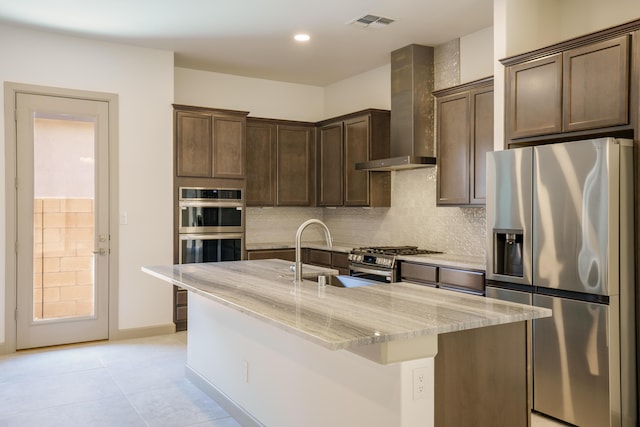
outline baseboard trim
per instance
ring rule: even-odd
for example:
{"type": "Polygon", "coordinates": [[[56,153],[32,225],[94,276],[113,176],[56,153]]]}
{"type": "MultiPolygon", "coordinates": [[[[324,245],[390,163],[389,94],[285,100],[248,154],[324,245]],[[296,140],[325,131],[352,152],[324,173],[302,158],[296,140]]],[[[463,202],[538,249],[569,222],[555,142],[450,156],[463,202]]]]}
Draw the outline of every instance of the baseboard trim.
{"type": "Polygon", "coordinates": [[[218,388],[202,376],[187,365],[185,368],[185,377],[217,403],[224,409],[239,423],[244,427],[266,427],[261,423],[218,388]]]}
{"type": "Polygon", "coordinates": [[[4,343],[0,344],[0,355],[8,354],[16,352],[15,351],[15,346],[10,346],[8,342],[5,341],[4,343]]]}
{"type": "Polygon", "coordinates": [[[175,324],[171,323],[171,324],[147,327],[135,328],[120,330],[110,333],[109,340],[120,340],[142,338],[161,335],[166,335],[176,333],[175,324]]]}

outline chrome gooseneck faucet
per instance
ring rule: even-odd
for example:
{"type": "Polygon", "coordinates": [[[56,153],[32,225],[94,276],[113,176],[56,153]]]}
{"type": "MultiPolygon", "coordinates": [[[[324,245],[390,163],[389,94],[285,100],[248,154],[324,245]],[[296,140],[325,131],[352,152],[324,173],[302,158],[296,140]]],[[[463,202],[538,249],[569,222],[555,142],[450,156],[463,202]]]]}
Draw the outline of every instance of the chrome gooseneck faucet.
{"type": "Polygon", "coordinates": [[[321,221],[317,219],[309,219],[300,225],[298,229],[296,234],[295,259],[295,279],[296,283],[301,282],[302,278],[302,271],[301,248],[301,237],[303,232],[309,225],[314,224],[318,224],[324,228],[324,233],[328,248],[332,248],[332,238],[329,230],[327,226],[321,221]]]}

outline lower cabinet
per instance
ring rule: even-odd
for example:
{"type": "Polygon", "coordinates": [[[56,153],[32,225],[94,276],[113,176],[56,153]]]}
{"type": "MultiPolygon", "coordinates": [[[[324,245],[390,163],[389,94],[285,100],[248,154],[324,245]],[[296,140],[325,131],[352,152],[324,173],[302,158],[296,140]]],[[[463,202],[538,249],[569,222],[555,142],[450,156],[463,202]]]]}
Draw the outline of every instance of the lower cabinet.
{"type": "Polygon", "coordinates": [[[438,336],[438,351],[434,361],[435,404],[434,425],[440,427],[481,426],[522,427],[529,426],[530,414],[529,388],[531,379],[527,364],[528,355],[527,342],[529,322],[521,322],[442,334],[438,336]]]}
{"type": "Polygon", "coordinates": [[[324,250],[308,248],[310,249],[306,249],[305,263],[318,266],[330,268],[338,270],[341,275],[349,275],[349,269],[348,254],[343,252],[324,250]]]}
{"type": "Polygon", "coordinates": [[[174,312],[173,319],[176,326],[176,331],[182,331],[187,330],[188,306],[187,307],[188,295],[188,291],[184,289],[174,286],[173,294],[174,300],[174,312]]]}
{"type": "Polygon", "coordinates": [[[295,262],[295,249],[271,249],[267,250],[251,250],[247,251],[247,255],[246,259],[249,260],[272,259],[280,259],[295,262]]]}
{"type": "Polygon", "coordinates": [[[402,261],[400,265],[400,277],[402,281],[469,293],[483,295],[485,288],[485,272],[479,271],[467,270],[406,261],[402,261]]]}

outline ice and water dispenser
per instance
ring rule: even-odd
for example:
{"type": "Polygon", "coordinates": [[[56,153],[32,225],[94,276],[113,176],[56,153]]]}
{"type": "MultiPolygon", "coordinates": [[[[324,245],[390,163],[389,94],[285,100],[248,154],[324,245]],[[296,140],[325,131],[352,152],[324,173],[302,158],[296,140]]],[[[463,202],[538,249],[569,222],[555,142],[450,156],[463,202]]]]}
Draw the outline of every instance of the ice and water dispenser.
{"type": "Polygon", "coordinates": [[[494,230],[494,272],[497,274],[518,277],[523,277],[523,230],[494,230]]]}

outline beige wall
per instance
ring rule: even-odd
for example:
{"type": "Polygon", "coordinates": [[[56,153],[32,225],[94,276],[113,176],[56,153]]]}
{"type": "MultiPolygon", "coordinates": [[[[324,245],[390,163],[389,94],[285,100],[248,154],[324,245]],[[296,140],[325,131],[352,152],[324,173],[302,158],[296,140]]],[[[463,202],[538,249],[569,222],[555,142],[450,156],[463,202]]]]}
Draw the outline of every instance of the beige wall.
{"type": "Polygon", "coordinates": [[[493,75],[493,60],[494,56],[493,49],[493,27],[488,27],[460,38],[460,83],[464,83],[493,75]]]}
{"type": "Polygon", "coordinates": [[[189,105],[244,111],[249,111],[249,116],[315,122],[324,118],[323,112],[324,106],[324,88],[313,86],[287,83],[188,69],[176,67],[174,83],[175,103],[189,105]]]}
{"type": "MultiPolygon", "coordinates": [[[[120,276],[112,280],[119,288],[118,312],[116,322],[121,330],[171,325],[172,321],[172,292],[170,287],[141,272],[140,266],[172,263],[172,114],[174,65],[172,52],[133,47],[17,28],[0,24],[0,39],[12,43],[0,43],[0,81],[118,94],[118,158],[114,159],[119,188],[113,189],[120,210],[128,213],[128,224],[116,225],[119,237],[118,258],[120,276]]],[[[6,249],[13,246],[13,230],[6,230],[6,178],[4,172],[0,176],[0,271],[5,272],[6,249]]],[[[4,273],[0,276],[0,345],[5,341],[6,320],[5,299],[7,285],[4,273]]],[[[0,120],[0,136],[3,140],[0,152],[0,165],[5,165],[4,139],[5,135],[4,120],[0,120]]],[[[4,117],[4,103],[0,115],[4,117]]]]}

